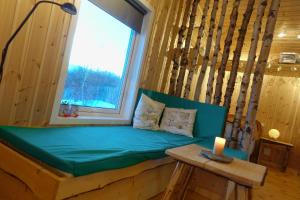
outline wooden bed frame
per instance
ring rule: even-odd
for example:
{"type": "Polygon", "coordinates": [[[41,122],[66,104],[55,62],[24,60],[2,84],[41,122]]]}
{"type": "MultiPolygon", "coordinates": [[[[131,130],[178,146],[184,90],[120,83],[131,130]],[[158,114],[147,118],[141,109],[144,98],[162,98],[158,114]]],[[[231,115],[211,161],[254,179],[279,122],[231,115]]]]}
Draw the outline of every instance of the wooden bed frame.
{"type": "Polygon", "coordinates": [[[60,171],[35,160],[18,152],[0,141],[0,199],[10,200],[11,199],[21,200],[43,199],[41,200],[64,199],[80,200],[83,199],[89,200],[98,199],[126,199],[130,200],[139,199],[149,199],[154,197],[164,191],[170,179],[172,173],[175,167],[175,162],[172,158],[168,157],[162,159],[146,161],[126,168],[106,171],[78,177],[74,177],[71,175],[60,171]]]}

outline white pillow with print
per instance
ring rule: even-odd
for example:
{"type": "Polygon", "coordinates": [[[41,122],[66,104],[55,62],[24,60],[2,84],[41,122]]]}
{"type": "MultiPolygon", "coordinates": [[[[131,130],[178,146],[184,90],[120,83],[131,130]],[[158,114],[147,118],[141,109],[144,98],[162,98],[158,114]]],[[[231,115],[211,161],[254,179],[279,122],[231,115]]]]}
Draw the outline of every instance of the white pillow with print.
{"type": "Polygon", "coordinates": [[[135,112],[133,122],[133,127],[136,128],[144,129],[157,130],[159,129],[159,123],[165,104],[155,101],[149,97],[143,94],[142,94],[136,109],[135,112]]]}
{"type": "Polygon", "coordinates": [[[184,135],[189,137],[193,137],[193,129],[197,110],[196,109],[190,110],[187,109],[169,108],[166,107],[163,116],[160,127],[161,130],[169,132],[176,134],[184,135]]]}

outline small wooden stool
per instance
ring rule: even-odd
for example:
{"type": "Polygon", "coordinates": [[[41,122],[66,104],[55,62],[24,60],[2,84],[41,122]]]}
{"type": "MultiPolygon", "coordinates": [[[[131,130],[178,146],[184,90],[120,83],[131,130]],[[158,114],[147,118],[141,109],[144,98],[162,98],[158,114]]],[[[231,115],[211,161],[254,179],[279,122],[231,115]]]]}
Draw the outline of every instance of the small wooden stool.
{"type": "Polygon", "coordinates": [[[241,160],[235,159],[231,164],[225,164],[212,161],[200,155],[200,153],[203,148],[197,145],[194,144],[166,150],[166,154],[172,157],[178,161],[177,164],[163,198],[165,200],[200,199],[210,199],[243,200],[251,199],[251,191],[252,187],[262,186],[267,172],[267,168],[263,166],[241,160]]]}

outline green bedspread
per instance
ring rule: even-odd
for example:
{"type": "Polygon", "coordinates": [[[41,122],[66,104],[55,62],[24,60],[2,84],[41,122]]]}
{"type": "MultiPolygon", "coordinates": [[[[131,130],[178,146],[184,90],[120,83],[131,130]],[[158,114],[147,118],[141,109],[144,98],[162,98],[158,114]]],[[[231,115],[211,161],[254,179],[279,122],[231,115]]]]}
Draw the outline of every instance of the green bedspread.
{"type": "Polygon", "coordinates": [[[72,174],[75,176],[79,176],[111,169],[116,169],[129,166],[151,159],[157,159],[165,156],[164,151],[169,148],[200,142],[201,140],[159,131],[151,131],[135,129],[130,126],[118,126],[116,127],[81,127],[59,128],[28,128],[6,127],[0,127],[0,138],[26,154],[30,155],[53,167],[72,174]]]}

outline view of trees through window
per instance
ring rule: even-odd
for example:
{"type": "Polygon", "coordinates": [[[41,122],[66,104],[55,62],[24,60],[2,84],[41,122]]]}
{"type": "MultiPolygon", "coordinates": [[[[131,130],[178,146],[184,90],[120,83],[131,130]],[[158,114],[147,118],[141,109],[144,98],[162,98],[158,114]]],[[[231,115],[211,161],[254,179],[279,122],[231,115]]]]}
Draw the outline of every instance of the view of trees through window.
{"type": "Polygon", "coordinates": [[[130,57],[132,44],[135,33],[132,29],[128,27],[99,8],[99,7],[88,1],[82,1],[80,8],[69,60],[68,70],[62,102],[69,104],[87,107],[92,107],[110,109],[115,109],[119,108],[126,76],[127,67],[130,57]]]}
{"type": "Polygon", "coordinates": [[[64,96],[62,101],[72,104],[83,106],[95,107],[110,108],[114,109],[116,105],[118,105],[119,98],[115,98],[120,95],[122,82],[121,78],[115,74],[110,72],[104,71],[99,71],[82,66],[71,66],[66,79],[64,96]]]}

